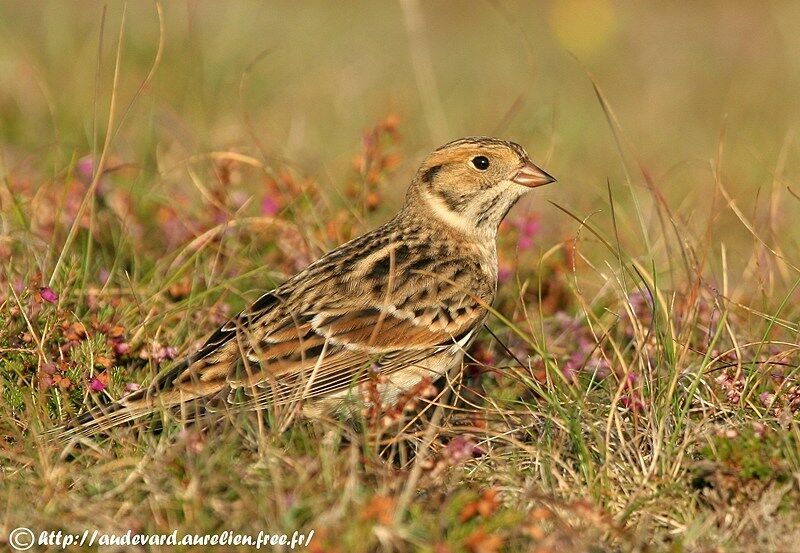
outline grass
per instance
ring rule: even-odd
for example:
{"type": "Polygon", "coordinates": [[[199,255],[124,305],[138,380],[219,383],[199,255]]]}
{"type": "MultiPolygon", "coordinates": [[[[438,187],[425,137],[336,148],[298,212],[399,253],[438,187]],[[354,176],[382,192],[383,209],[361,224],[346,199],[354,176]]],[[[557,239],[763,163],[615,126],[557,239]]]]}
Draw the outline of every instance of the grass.
{"type": "Polygon", "coordinates": [[[798,360],[798,158],[796,97],[799,59],[791,56],[795,7],[629,6],[561,0],[532,8],[511,3],[476,4],[471,14],[409,2],[338,7],[241,4],[221,12],[213,3],[150,5],[0,4],[0,347],[2,539],[18,525],[41,531],[170,534],[311,532],[312,551],[786,551],[797,543],[800,455],[798,360]],[[394,212],[420,156],[450,137],[483,132],[521,141],[560,183],[525,200],[509,216],[499,237],[501,286],[487,330],[473,346],[463,370],[429,390],[425,400],[345,419],[299,420],[282,430],[280,412],[232,415],[208,429],[185,427],[178,416],[159,434],[141,426],[69,448],[41,440],[41,432],[74,416],[104,396],[114,398],[141,384],[198,343],[231,314],[332,247],[374,226],[394,212]]]}

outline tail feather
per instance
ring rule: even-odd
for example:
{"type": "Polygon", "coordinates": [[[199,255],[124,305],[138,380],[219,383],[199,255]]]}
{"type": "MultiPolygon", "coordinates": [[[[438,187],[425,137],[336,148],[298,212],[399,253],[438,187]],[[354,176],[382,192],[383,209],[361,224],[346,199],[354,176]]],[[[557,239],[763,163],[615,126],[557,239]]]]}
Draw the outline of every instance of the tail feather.
{"type": "Polygon", "coordinates": [[[55,441],[66,441],[77,438],[87,438],[99,434],[105,433],[116,427],[129,423],[154,412],[153,407],[144,405],[138,406],[130,406],[117,402],[101,408],[92,409],[66,425],[52,429],[46,433],[47,439],[55,441]]]}
{"type": "Polygon", "coordinates": [[[199,386],[186,386],[182,389],[170,389],[173,380],[194,362],[192,358],[186,358],[155,378],[148,388],[143,388],[113,403],[91,409],[69,423],[46,432],[46,440],[65,441],[77,438],[85,438],[105,433],[116,427],[128,424],[159,411],[173,411],[182,410],[188,407],[192,410],[202,409],[202,404],[211,399],[226,386],[226,382],[222,381],[204,383],[199,386]]]}

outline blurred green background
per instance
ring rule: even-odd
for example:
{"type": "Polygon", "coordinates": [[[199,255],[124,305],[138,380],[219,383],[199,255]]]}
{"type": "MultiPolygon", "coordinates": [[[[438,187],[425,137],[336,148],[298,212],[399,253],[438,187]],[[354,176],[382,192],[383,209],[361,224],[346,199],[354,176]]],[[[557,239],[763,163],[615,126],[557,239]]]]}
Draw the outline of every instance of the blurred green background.
{"type": "MultiPolygon", "coordinates": [[[[800,116],[800,32],[800,4],[789,2],[613,2],[605,0],[559,0],[547,2],[237,2],[193,1],[164,3],[164,51],[159,69],[125,121],[111,150],[123,160],[155,173],[159,157],[183,158],[216,149],[268,154],[303,168],[325,187],[338,188],[347,179],[364,130],[392,113],[399,117],[404,158],[385,193],[398,200],[423,155],[445,141],[465,135],[495,134],[519,141],[560,182],[527,198],[521,208],[540,211],[544,246],[576,232],[577,224],[545,201],[554,200],[583,218],[598,210],[597,225],[609,230],[607,178],[620,209],[618,216],[624,247],[634,255],[643,253],[642,234],[626,182],[626,166],[646,225],[653,214],[638,162],[652,178],[682,227],[703,234],[715,189],[715,161],[722,146],[721,177],[739,206],[766,230],[797,245],[792,223],[799,201],[786,191],[800,176],[796,129],[800,116]],[[592,78],[605,95],[629,144],[619,149],[591,83],[592,78]],[[774,189],[772,208],[763,206],[774,189]]],[[[99,76],[96,80],[103,2],[0,1],[0,170],[5,176],[32,164],[54,173],[92,150],[95,119],[102,144],[123,2],[108,2],[99,76]]],[[[150,69],[159,41],[159,22],[153,2],[128,3],[119,88],[120,112],[125,109],[150,69]]],[[[727,240],[733,260],[746,257],[754,241],[729,210],[717,202],[714,236],[727,240]]],[[[168,199],[170,182],[141,178],[137,186],[147,193],[168,199]]],[[[658,249],[658,227],[652,222],[653,244],[658,249]]]]}

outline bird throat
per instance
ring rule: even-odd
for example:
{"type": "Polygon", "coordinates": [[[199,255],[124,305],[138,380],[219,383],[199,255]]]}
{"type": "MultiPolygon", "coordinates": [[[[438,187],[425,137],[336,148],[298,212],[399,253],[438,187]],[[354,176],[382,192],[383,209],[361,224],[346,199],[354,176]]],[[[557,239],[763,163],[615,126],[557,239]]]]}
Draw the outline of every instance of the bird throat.
{"type": "Polygon", "coordinates": [[[423,202],[436,219],[457,232],[470,236],[479,236],[483,238],[494,240],[500,223],[511,208],[521,196],[516,185],[505,187],[502,183],[493,188],[483,190],[467,200],[459,203],[458,209],[454,209],[453,202],[449,202],[444,198],[429,190],[423,190],[421,195],[423,202]]]}

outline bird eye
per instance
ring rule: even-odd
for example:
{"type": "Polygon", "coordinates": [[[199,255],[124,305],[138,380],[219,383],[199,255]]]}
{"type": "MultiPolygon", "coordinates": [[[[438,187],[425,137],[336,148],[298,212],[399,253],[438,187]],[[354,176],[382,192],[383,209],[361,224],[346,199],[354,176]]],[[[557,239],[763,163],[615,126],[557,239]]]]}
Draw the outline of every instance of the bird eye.
{"type": "Polygon", "coordinates": [[[475,156],[471,161],[472,165],[477,169],[481,171],[485,171],[489,167],[490,163],[489,159],[485,156],[475,156]]]}

